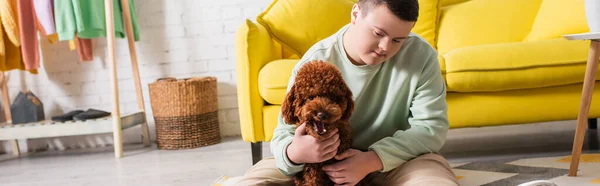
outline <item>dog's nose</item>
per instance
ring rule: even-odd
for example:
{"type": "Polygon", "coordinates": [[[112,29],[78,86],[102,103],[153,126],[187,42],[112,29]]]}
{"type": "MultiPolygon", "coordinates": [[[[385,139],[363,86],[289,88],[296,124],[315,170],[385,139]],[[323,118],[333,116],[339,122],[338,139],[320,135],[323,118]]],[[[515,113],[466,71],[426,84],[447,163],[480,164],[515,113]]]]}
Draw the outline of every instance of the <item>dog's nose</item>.
{"type": "Polygon", "coordinates": [[[323,112],[319,112],[318,111],[317,116],[320,120],[326,120],[327,118],[327,114],[323,112]]]}

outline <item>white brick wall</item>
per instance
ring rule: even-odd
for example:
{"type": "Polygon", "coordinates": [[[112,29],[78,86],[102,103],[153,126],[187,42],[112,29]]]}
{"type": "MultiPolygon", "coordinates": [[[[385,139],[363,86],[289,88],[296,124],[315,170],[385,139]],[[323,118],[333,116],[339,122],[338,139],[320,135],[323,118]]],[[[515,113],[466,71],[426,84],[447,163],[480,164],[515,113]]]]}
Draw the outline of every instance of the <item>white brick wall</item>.
{"type": "MultiPolygon", "coordinates": [[[[271,0],[137,0],[136,5],[138,20],[140,26],[141,40],[136,44],[146,108],[148,112],[151,136],[155,139],[154,122],[149,101],[148,84],[160,77],[171,76],[179,78],[198,76],[216,76],[218,80],[220,129],[222,136],[240,135],[240,131],[237,105],[235,65],[235,32],[245,19],[255,20],[256,16],[268,6],[271,0]]],[[[40,41],[42,66],[38,75],[15,71],[11,72],[9,86],[11,99],[14,99],[19,90],[31,90],[42,100],[47,118],[76,109],[85,109],[92,108],[110,111],[111,102],[108,65],[106,61],[106,39],[94,39],[94,60],[90,62],[80,62],[76,51],[69,51],[67,42],[51,45],[42,37],[40,41]]],[[[137,110],[136,96],[132,76],[127,43],[125,39],[117,39],[117,62],[121,109],[122,113],[137,110]]],[[[48,147],[52,149],[79,148],[102,146],[112,143],[112,135],[99,135],[66,137],[28,141],[29,150],[48,147]]],[[[127,144],[141,142],[139,128],[125,130],[124,139],[127,144]]]]}

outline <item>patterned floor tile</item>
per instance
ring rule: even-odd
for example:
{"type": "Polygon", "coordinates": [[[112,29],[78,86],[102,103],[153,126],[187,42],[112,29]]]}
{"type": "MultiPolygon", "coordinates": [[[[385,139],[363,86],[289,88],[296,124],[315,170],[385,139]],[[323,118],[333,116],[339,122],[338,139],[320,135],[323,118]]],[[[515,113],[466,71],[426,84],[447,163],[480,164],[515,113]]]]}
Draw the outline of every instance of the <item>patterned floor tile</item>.
{"type": "Polygon", "coordinates": [[[517,174],[511,173],[502,173],[483,171],[468,170],[460,169],[453,169],[454,172],[461,186],[474,186],[483,185],[499,180],[505,179],[514,176],[518,175],[517,174]]]}

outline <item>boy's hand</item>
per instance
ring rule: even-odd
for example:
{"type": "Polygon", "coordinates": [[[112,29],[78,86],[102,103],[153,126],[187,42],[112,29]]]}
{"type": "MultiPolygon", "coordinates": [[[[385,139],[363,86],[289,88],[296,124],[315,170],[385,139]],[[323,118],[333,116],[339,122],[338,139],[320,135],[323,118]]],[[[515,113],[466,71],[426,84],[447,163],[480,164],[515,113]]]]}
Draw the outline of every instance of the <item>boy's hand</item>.
{"type": "Polygon", "coordinates": [[[291,144],[287,147],[286,152],[287,155],[290,160],[291,161],[296,164],[313,163],[318,163],[323,162],[332,158],[335,156],[340,143],[339,137],[337,128],[335,129],[322,140],[319,140],[314,137],[307,134],[305,127],[305,122],[295,130],[294,138],[291,144]]]}
{"type": "Polygon", "coordinates": [[[364,152],[354,149],[349,149],[334,157],[338,160],[343,160],[343,161],[330,165],[324,166],[323,169],[329,177],[336,185],[353,186],[355,185],[367,175],[372,172],[382,169],[383,166],[380,159],[377,154],[373,151],[364,152]]]}

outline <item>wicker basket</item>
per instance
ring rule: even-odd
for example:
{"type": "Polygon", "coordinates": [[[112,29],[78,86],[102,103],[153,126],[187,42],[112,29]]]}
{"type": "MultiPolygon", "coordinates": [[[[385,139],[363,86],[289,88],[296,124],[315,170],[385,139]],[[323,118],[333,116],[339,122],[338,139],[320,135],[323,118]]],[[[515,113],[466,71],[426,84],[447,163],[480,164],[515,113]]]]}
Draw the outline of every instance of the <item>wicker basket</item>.
{"type": "Polygon", "coordinates": [[[218,117],[217,88],[216,77],[204,77],[202,78],[196,78],[182,79],[178,80],[174,78],[162,78],[153,83],[149,83],[149,90],[151,105],[155,121],[158,149],[188,149],[215,144],[221,142],[218,117]]]}

